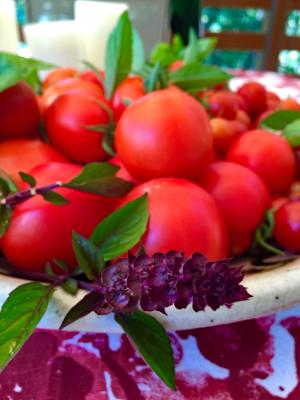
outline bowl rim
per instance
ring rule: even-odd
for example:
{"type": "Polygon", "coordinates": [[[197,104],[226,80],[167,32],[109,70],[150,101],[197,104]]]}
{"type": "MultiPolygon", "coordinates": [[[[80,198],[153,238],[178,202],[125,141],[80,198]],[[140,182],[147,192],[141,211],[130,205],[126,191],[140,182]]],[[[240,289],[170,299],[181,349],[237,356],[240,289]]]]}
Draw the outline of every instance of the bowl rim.
{"type": "MultiPolygon", "coordinates": [[[[190,305],[186,310],[178,310],[173,306],[166,309],[167,316],[157,312],[150,313],[158,319],[168,331],[188,330],[237,322],[269,315],[281,310],[289,308],[300,302],[300,257],[278,268],[246,274],[242,283],[252,296],[249,300],[237,303],[230,308],[223,306],[215,311],[207,308],[202,312],[195,313],[190,305]]],[[[39,324],[39,328],[57,330],[68,310],[84,297],[87,292],[80,289],[75,297],[58,288],[49,304],[48,310],[39,324]]],[[[99,333],[123,333],[122,328],[115,322],[112,314],[104,316],[98,316],[93,313],[67,326],[66,330],[99,333]]],[[[3,274],[0,281],[0,306],[4,302],[10,292],[20,285],[30,281],[28,281],[3,274]]]]}

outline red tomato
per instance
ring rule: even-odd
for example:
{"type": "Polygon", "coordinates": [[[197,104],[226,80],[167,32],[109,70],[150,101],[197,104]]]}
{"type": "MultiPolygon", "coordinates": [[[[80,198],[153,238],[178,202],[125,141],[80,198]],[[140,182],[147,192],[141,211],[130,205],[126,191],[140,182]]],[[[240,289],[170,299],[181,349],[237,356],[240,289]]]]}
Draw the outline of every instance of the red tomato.
{"type": "Polygon", "coordinates": [[[0,169],[4,170],[16,183],[19,187],[22,182],[18,172],[28,172],[33,168],[39,165],[52,161],[67,161],[58,151],[51,146],[39,140],[23,139],[17,139],[0,143],[0,169]]]}
{"type": "Polygon", "coordinates": [[[170,70],[168,71],[175,72],[184,66],[184,61],[182,60],[177,60],[173,62],[172,62],[168,69],[170,70]]]}
{"type": "Polygon", "coordinates": [[[229,121],[223,118],[212,118],[210,121],[211,125],[214,145],[217,154],[221,156],[221,157],[226,155],[229,149],[234,142],[242,134],[247,130],[243,124],[238,121],[229,121]]]}
{"type": "Polygon", "coordinates": [[[273,196],[271,200],[271,207],[269,207],[275,211],[276,211],[284,204],[288,202],[290,200],[286,197],[282,196],[273,196]]]}
{"type": "Polygon", "coordinates": [[[250,118],[246,112],[240,109],[239,109],[237,113],[236,120],[241,123],[247,127],[249,127],[251,123],[251,119],[250,118]]]}
{"type": "Polygon", "coordinates": [[[278,107],[280,103],[280,99],[278,95],[275,93],[268,91],[267,92],[267,108],[273,110],[274,110],[278,107]]]}
{"type": "Polygon", "coordinates": [[[281,110],[285,110],[300,111],[300,105],[295,99],[289,98],[288,99],[282,100],[279,105],[279,109],[281,110]]]}
{"type": "Polygon", "coordinates": [[[278,243],[282,246],[287,250],[296,252],[300,252],[300,201],[289,201],[281,206],[275,213],[275,222],[274,237],[278,243]]]}
{"type": "Polygon", "coordinates": [[[263,112],[267,109],[267,92],[263,85],[256,82],[248,82],[239,87],[238,93],[244,100],[246,104],[248,110],[250,114],[259,114],[263,112]]]}
{"type": "Polygon", "coordinates": [[[208,100],[209,108],[210,114],[211,112],[212,117],[218,117],[223,118],[229,120],[233,120],[236,118],[238,109],[239,107],[239,103],[237,97],[234,93],[226,92],[217,92],[210,96],[208,100]]]}
{"type": "Polygon", "coordinates": [[[130,181],[136,183],[136,181],[130,174],[126,169],[121,161],[117,155],[109,160],[109,163],[116,165],[120,168],[116,175],[116,176],[125,180],[130,181]]]}
{"type": "Polygon", "coordinates": [[[144,181],[152,178],[163,177],[177,177],[193,179],[199,178],[211,160],[213,147],[211,130],[207,115],[203,107],[192,97],[177,88],[171,88],[151,93],[134,102],[124,113],[117,126],[116,133],[116,146],[118,155],[130,173],[140,181],[144,181]]]}
{"type": "MultiPolygon", "coordinates": [[[[68,189],[62,188],[55,190],[69,200],[69,204],[62,206],[55,206],[43,200],[41,196],[37,196],[19,205],[15,208],[10,227],[2,240],[2,250],[7,260],[20,269],[34,271],[43,271],[46,263],[56,258],[65,261],[71,269],[76,265],[71,242],[72,231],[75,231],[87,237],[91,234],[96,225],[114,209],[114,200],[95,195],[83,193],[68,189]]],[[[36,178],[39,187],[59,180],[66,183],[81,172],[81,166],[67,163],[49,163],[38,167],[30,172],[36,178]]]]}
{"type": "Polygon", "coordinates": [[[78,73],[77,69],[70,67],[61,67],[50,71],[46,76],[44,80],[42,85],[43,89],[44,90],[62,80],[68,78],[72,78],[77,77],[78,73]]]}
{"type": "Polygon", "coordinates": [[[250,131],[242,135],[233,145],[228,154],[227,160],[246,166],[251,169],[259,175],[265,182],[272,194],[279,194],[288,190],[294,179],[296,171],[296,165],[295,156],[289,144],[285,138],[261,129],[250,131]]]}
{"type": "Polygon", "coordinates": [[[222,216],[212,197],[197,185],[185,180],[168,178],[163,178],[150,181],[136,187],[125,197],[125,203],[133,200],[147,192],[148,194],[150,219],[147,231],[142,241],[146,251],[150,255],[156,252],[166,252],[170,250],[182,251],[189,255],[195,252],[200,252],[207,256],[210,260],[215,260],[223,258],[227,256],[227,240],[224,223],[222,216]]]}
{"type": "Polygon", "coordinates": [[[104,96],[103,89],[98,85],[89,81],[76,78],[71,78],[67,79],[61,80],[44,91],[43,96],[43,102],[45,109],[49,107],[53,104],[56,99],[62,95],[68,94],[72,95],[79,94],[85,95],[87,97],[97,98],[101,100],[104,96]]]}
{"type": "Polygon", "coordinates": [[[145,95],[145,92],[143,80],[141,77],[129,77],[123,81],[117,88],[113,96],[112,102],[112,106],[114,114],[115,120],[118,121],[125,110],[129,106],[126,105],[126,101],[132,102],[137,99],[145,95]]]}
{"type": "Polygon", "coordinates": [[[28,84],[24,82],[20,82],[0,93],[0,139],[13,139],[21,137],[34,137],[38,136],[39,124],[41,115],[36,95],[28,84]]]}
{"type": "Polygon", "coordinates": [[[247,252],[251,247],[252,243],[253,242],[255,233],[253,232],[247,232],[245,233],[231,234],[229,237],[229,255],[232,257],[236,257],[242,254],[247,252]]]}
{"type": "MultiPolygon", "coordinates": [[[[86,97],[80,94],[72,95],[62,95],[48,108],[45,114],[45,126],[51,143],[68,158],[75,162],[84,163],[103,160],[108,157],[102,146],[103,133],[90,130],[88,126],[109,124],[109,116],[107,112],[95,99],[86,97]]],[[[109,109],[109,105],[103,97],[101,100],[109,109]]]]}
{"type": "MultiPolygon", "coordinates": [[[[82,72],[81,71],[80,78],[82,80],[88,81],[97,85],[100,86],[104,94],[104,88],[103,83],[95,71],[90,70],[86,70],[82,72]]],[[[103,71],[99,71],[99,74],[102,79],[104,79],[104,73],[103,71]]]]}
{"type": "Polygon", "coordinates": [[[229,235],[232,233],[251,233],[259,226],[270,203],[270,196],[266,186],[259,176],[247,168],[233,163],[219,161],[210,165],[207,172],[200,181],[201,185],[214,199],[222,212],[229,235]]]}

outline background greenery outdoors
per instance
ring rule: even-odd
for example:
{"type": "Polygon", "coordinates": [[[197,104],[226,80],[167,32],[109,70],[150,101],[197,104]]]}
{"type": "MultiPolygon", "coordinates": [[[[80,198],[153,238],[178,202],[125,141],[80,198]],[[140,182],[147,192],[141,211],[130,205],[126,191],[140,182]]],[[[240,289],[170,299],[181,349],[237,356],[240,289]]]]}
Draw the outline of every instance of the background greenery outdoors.
{"type": "MultiPolygon", "coordinates": [[[[256,32],[261,32],[264,28],[265,18],[264,11],[260,9],[252,9],[214,8],[203,8],[202,13],[202,24],[205,29],[214,32],[220,32],[223,30],[249,31],[256,32]]],[[[249,51],[224,51],[216,50],[211,57],[209,61],[224,67],[228,67],[250,69],[255,69],[259,64],[260,56],[257,52],[249,51]]],[[[300,74],[300,51],[293,50],[291,51],[282,51],[280,55],[279,71],[283,72],[300,74]]],[[[300,35],[300,11],[293,11],[288,18],[286,26],[286,33],[289,35],[300,35]]]]}

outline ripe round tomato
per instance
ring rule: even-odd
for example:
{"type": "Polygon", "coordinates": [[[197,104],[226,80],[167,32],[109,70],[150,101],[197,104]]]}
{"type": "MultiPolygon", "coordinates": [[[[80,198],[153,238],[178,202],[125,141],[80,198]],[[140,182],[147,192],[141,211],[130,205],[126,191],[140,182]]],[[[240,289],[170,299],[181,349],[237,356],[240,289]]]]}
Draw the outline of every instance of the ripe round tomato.
{"type": "Polygon", "coordinates": [[[27,83],[23,82],[19,82],[13,86],[1,92],[0,93],[0,140],[7,139],[13,139],[21,137],[34,137],[38,136],[39,125],[41,116],[39,107],[35,93],[27,83]]]}
{"type": "MultiPolygon", "coordinates": [[[[78,94],[60,96],[45,113],[45,125],[47,133],[52,144],[68,158],[73,161],[80,163],[85,163],[103,160],[108,157],[102,147],[103,133],[90,130],[87,126],[100,125],[106,125],[109,121],[109,116],[106,110],[98,104],[96,99],[91,98],[78,94]]],[[[108,102],[103,97],[100,102],[105,103],[109,109],[108,102]]]]}
{"type": "Polygon", "coordinates": [[[49,87],[55,84],[59,81],[68,78],[72,78],[77,77],[78,73],[77,69],[70,67],[62,67],[51,70],[48,74],[47,74],[42,84],[43,90],[45,90],[49,87]]]}
{"type": "Polygon", "coordinates": [[[36,139],[17,139],[0,143],[0,169],[4,170],[16,183],[19,187],[21,185],[22,181],[18,173],[21,171],[27,173],[33,168],[39,165],[52,161],[67,161],[59,152],[50,145],[36,139]]]}
{"type": "Polygon", "coordinates": [[[176,177],[194,179],[199,178],[211,160],[213,147],[211,129],[207,115],[203,107],[192,97],[177,88],[171,88],[151,93],[137,100],[126,109],[117,126],[116,133],[116,147],[118,155],[130,173],[140,181],[161,177],[176,177]]]}
{"type": "Polygon", "coordinates": [[[267,92],[267,108],[271,110],[273,110],[277,109],[281,101],[279,97],[276,93],[268,91],[267,92]]]}
{"type": "Polygon", "coordinates": [[[246,112],[240,109],[239,109],[237,113],[236,120],[237,121],[243,124],[244,126],[249,127],[251,123],[251,119],[250,118],[246,112]]]}
{"type": "Polygon", "coordinates": [[[228,160],[245,166],[251,169],[259,175],[265,182],[272,194],[279,194],[287,191],[294,179],[296,171],[296,165],[295,156],[289,144],[285,138],[261,129],[250,131],[244,134],[234,143],[227,156],[228,160]]]}
{"type": "Polygon", "coordinates": [[[168,68],[170,72],[175,72],[180,69],[184,66],[184,61],[182,60],[176,60],[170,64],[168,68]]]}
{"type": "Polygon", "coordinates": [[[288,99],[282,100],[279,105],[279,109],[281,110],[285,110],[300,111],[300,105],[295,99],[289,98],[288,99]]]}
{"type": "Polygon", "coordinates": [[[213,140],[214,146],[216,153],[222,157],[226,155],[229,149],[237,138],[245,132],[247,128],[243,124],[238,121],[232,120],[234,121],[229,121],[223,118],[212,118],[210,121],[212,130],[213,140]]]}
{"type": "Polygon", "coordinates": [[[232,257],[236,257],[242,254],[247,252],[251,247],[252,243],[254,239],[255,232],[250,232],[240,233],[240,232],[236,234],[231,234],[229,237],[229,255],[232,257]]]}
{"type": "Polygon", "coordinates": [[[133,189],[125,198],[125,203],[133,200],[139,197],[145,193],[148,193],[150,218],[148,228],[142,240],[144,246],[147,253],[151,255],[156,252],[166,252],[170,250],[182,251],[189,255],[195,252],[201,252],[211,260],[215,260],[223,258],[227,256],[227,238],[223,219],[221,213],[212,197],[197,185],[185,180],[168,178],[162,178],[150,181],[140,185],[133,189]]]}
{"type": "Polygon", "coordinates": [[[233,120],[236,118],[238,109],[239,107],[239,103],[237,97],[234,93],[228,92],[217,92],[212,95],[208,98],[209,110],[212,117],[216,117],[223,118],[229,120],[233,120]]]}
{"type": "Polygon", "coordinates": [[[267,188],[262,179],[249,169],[234,163],[224,161],[220,161],[211,164],[200,182],[202,187],[213,197],[222,212],[229,235],[232,233],[249,233],[255,231],[261,222],[266,211],[270,204],[270,196],[267,188]]]}
{"type": "Polygon", "coordinates": [[[90,70],[86,70],[80,73],[80,79],[83,80],[88,81],[97,85],[100,86],[104,94],[104,88],[103,83],[100,78],[100,77],[104,80],[105,75],[103,71],[99,71],[99,75],[94,71],[90,70]]]}
{"type": "MultiPolygon", "coordinates": [[[[40,196],[36,196],[19,205],[15,208],[10,227],[2,240],[2,250],[7,260],[20,269],[32,271],[43,271],[46,263],[56,259],[64,261],[72,269],[76,264],[71,241],[73,230],[87,237],[91,234],[96,225],[113,210],[115,206],[114,199],[79,192],[69,189],[60,188],[55,190],[69,200],[69,204],[62,206],[53,205],[46,201],[40,196]]],[[[58,181],[67,182],[80,173],[82,167],[69,163],[49,163],[38,167],[30,172],[36,179],[39,187],[58,181]]]]}
{"type": "Polygon", "coordinates": [[[112,102],[112,106],[115,120],[118,121],[125,110],[129,106],[126,105],[126,101],[132,102],[137,99],[145,95],[145,92],[143,80],[141,77],[129,77],[123,81],[117,88],[113,96],[112,102]]]}
{"type": "Polygon", "coordinates": [[[52,105],[57,98],[63,95],[67,94],[71,95],[80,94],[84,95],[87,97],[97,98],[101,100],[104,96],[103,89],[98,85],[94,83],[84,80],[77,78],[70,78],[61,80],[44,91],[43,96],[43,100],[44,108],[46,109],[52,105]]]}
{"type": "Polygon", "coordinates": [[[259,114],[263,112],[267,109],[267,92],[263,85],[256,82],[248,82],[239,87],[238,93],[244,100],[246,104],[248,112],[251,114],[259,114]]]}
{"type": "Polygon", "coordinates": [[[290,201],[283,204],[275,213],[275,222],[274,237],[279,244],[284,247],[284,249],[291,251],[298,252],[300,251],[300,201],[290,201]]]}

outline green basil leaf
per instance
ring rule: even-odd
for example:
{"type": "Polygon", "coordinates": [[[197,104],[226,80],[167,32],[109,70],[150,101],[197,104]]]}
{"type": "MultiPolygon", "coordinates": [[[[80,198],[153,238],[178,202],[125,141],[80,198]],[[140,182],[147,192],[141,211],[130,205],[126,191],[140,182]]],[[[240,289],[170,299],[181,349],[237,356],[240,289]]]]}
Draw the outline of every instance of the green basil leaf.
{"type": "Polygon", "coordinates": [[[59,267],[60,270],[67,273],[68,271],[68,267],[67,265],[63,260],[55,258],[54,260],[53,258],[53,263],[58,267],[59,267]]]}
{"type": "Polygon", "coordinates": [[[160,78],[161,69],[161,65],[159,61],[153,66],[153,67],[150,72],[149,75],[145,81],[145,89],[147,93],[149,93],[157,89],[157,85],[160,78]]]}
{"type": "Polygon", "coordinates": [[[47,309],[49,301],[53,293],[53,287],[40,284],[41,283],[26,283],[12,291],[2,307],[0,314],[0,368],[5,367],[8,363],[20,349],[25,342],[37,326],[47,309]]]}
{"type": "Polygon", "coordinates": [[[36,186],[36,181],[34,177],[24,172],[19,172],[19,174],[23,182],[28,183],[32,188],[36,186]]]}
{"type": "Polygon", "coordinates": [[[206,65],[197,63],[193,63],[180,68],[178,71],[170,73],[170,81],[175,85],[181,88],[186,91],[195,91],[212,86],[222,82],[230,79],[232,76],[218,67],[210,65],[206,65]]]}
{"type": "Polygon", "coordinates": [[[283,136],[287,139],[289,143],[293,148],[297,148],[300,147],[300,119],[299,119],[297,120],[296,120],[286,126],[283,131],[283,136]]]}
{"type": "Polygon", "coordinates": [[[105,266],[103,258],[100,251],[92,242],[85,238],[81,235],[73,231],[72,238],[72,243],[76,258],[80,266],[85,274],[89,280],[93,281],[101,272],[105,266]]]}
{"type": "Polygon", "coordinates": [[[162,381],[170,388],[175,391],[176,390],[175,377],[175,366],[173,353],[169,338],[163,326],[153,317],[141,311],[138,311],[132,314],[116,314],[115,319],[122,327],[146,362],[162,381]]]}
{"type": "Polygon", "coordinates": [[[54,65],[33,59],[30,59],[5,52],[0,52],[0,92],[14,85],[20,81],[25,81],[32,85],[35,90],[36,87],[36,71],[49,69],[54,67],[54,65]]]}
{"type": "Polygon", "coordinates": [[[189,42],[184,52],[184,64],[187,65],[198,61],[197,57],[198,55],[198,37],[195,32],[194,29],[191,28],[189,32],[189,42]]]}
{"type": "Polygon", "coordinates": [[[102,195],[108,197],[121,197],[128,193],[133,187],[132,183],[116,177],[108,177],[88,182],[84,182],[79,184],[75,183],[70,183],[62,186],[70,188],[80,191],[88,193],[102,195]]]}
{"type": "Polygon", "coordinates": [[[266,129],[277,131],[282,131],[290,123],[300,119],[300,111],[282,110],[281,111],[277,111],[271,114],[261,121],[261,125],[260,123],[261,128],[266,129]]]}
{"type": "Polygon", "coordinates": [[[11,207],[7,205],[0,205],[0,238],[4,236],[6,232],[9,227],[13,213],[13,211],[11,207]]]}
{"type": "Polygon", "coordinates": [[[0,177],[4,179],[6,182],[9,188],[9,193],[17,193],[19,190],[16,184],[15,183],[5,171],[0,169],[0,177]]]}
{"type": "Polygon", "coordinates": [[[146,230],[149,216],[148,209],[148,199],[147,195],[143,195],[143,196],[133,201],[128,203],[114,212],[106,218],[97,226],[92,234],[90,239],[99,249],[105,261],[124,255],[129,250],[133,248],[140,240],[146,230]]]}
{"type": "Polygon", "coordinates": [[[69,278],[62,284],[62,288],[69,294],[73,295],[74,297],[77,294],[78,290],[78,281],[76,279],[70,278],[69,278]]]}
{"type": "Polygon", "coordinates": [[[48,191],[48,192],[41,194],[44,200],[49,202],[54,205],[61,206],[69,204],[69,201],[64,197],[58,193],[53,191],[48,191]]]}
{"type": "Polygon", "coordinates": [[[0,198],[3,198],[7,196],[10,192],[10,188],[8,183],[6,179],[5,179],[0,176],[0,198]]]}
{"type": "Polygon", "coordinates": [[[105,57],[105,69],[106,73],[105,82],[106,94],[109,99],[111,98],[117,86],[127,77],[131,70],[133,55],[133,30],[128,11],[125,11],[120,18],[117,25],[109,36],[105,57]]]}
{"type": "Polygon", "coordinates": [[[92,291],[94,292],[89,293],[79,302],[72,308],[69,311],[65,317],[60,327],[60,330],[80,319],[84,317],[97,309],[97,308],[101,303],[103,296],[100,292],[96,291],[92,291]]]}
{"type": "Polygon", "coordinates": [[[83,168],[81,173],[69,182],[69,183],[74,184],[72,183],[80,184],[85,183],[89,181],[97,180],[101,178],[110,177],[114,177],[118,171],[119,167],[109,163],[94,162],[92,163],[86,164],[83,168]]]}
{"type": "Polygon", "coordinates": [[[138,73],[142,70],[144,66],[146,61],[145,52],[143,41],[141,36],[138,31],[134,28],[133,29],[133,53],[132,70],[133,72],[138,73]]]}
{"type": "Polygon", "coordinates": [[[171,45],[167,43],[162,42],[157,44],[154,48],[151,53],[150,60],[153,64],[160,62],[161,66],[165,68],[172,64],[176,60],[182,59],[182,53],[184,50],[184,44],[179,34],[175,34],[172,41],[171,45]]]}

